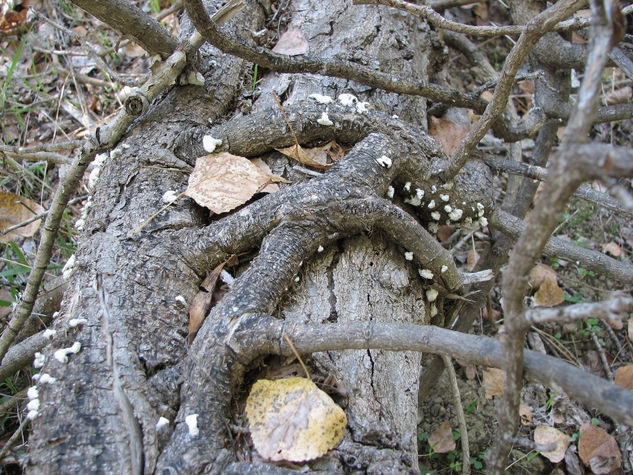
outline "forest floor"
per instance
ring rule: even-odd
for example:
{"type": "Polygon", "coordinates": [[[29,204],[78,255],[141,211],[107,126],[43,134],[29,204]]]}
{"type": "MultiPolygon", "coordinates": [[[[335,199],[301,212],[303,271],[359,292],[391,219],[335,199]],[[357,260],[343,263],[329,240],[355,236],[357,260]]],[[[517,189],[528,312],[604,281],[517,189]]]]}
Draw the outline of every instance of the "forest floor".
{"type": "MultiPolygon", "coordinates": [[[[67,1],[24,0],[20,2],[0,1],[0,127],[1,145],[33,146],[81,139],[91,127],[104,123],[120,106],[125,83],[132,84],[143,76],[153,62],[141,48],[123,39],[67,1]]],[[[521,436],[526,441],[512,452],[511,473],[584,473],[584,464],[576,450],[581,424],[589,422],[615,438],[626,469],[631,470],[632,429],[615,425],[611,419],[549,388],[530,383],[524,387],[521,436]],[[554,463],[530,446],[538,427],[555,427],[572,441],[562,461],[554,463]]],[[[531,349],[552,354],[612,381],[617,370],[633,363],[633,319],[616,329],[598,319],[563,325],[547,324],[531,330],[528,340],[531,349]]],[[[462,471],[462,447],[459,439],[458,420],[449,379],[445,373],[421,410],[418,435],[420,464],[423,473],[458,473],[462,471]]],[[[466,417],[473,473],[485,473],[485,452],[495,437],[495,403],[499,396],[500,373],[455,362],[459,390],[466,417]]],[[[633,223],[580,200],[573,203],[555,235],[630,263],[633,255],[633,223]]],[[[620,285],[571,262],[544,259],[534,272],[533,290],[528,305],[553,305],[601,300],[620,285]]],[[[33,157],[29,160],[15,160],[1,152],[0,192],[17,194],[47,208],[64,165],[59,157],[33,157]]],[[[0,235],[0,327],[4,326],[25,285],[39,239],[36,229],[29,233],[0,235]]],[[[0,449],[21,426],[21,441],[2,461],[6,472],[21,472],[15,458],[28,449],[28,427],[21,424],[25,414],[26,392],[34,370],[27,368],[0,383],[0,449]]],[[[82,200],[68,207],[46,279],[57,277],[76,248],[82,200]]],[[[484,253],[491,237],[490,232],[478,232],[464,240],[449,228],[437,234],[447,247],[462,245],[454,254],[461,265],[468,266],[484,253]]],[[[462,91],[476,88],[469,66],[459,53],[449,49],[446,68],[437,75],[462,91]]],[[[459,20],[482,24],[507,22],[507,15],[493,2],[453,9],[459,20]]],[[[494,336],[503,322],[498,290],[494,290],[488,306],[474,326],[473,333],[494,336]]],[[[603,141],[622,145],[632,143],[633,125],[630,121],[596,126],[593,133],[603,141]]],[[[170,0],[137,2],[175,32],[179,25],[170,0]]],[[[631,100],[631,84],[618,69],[611,68],[604,79],[605,92],[631,100]]],[[[484,50],[497,71],[511,45],[505,37],[489,42],[484,50]]],[[[526,112],[530,106],[531,81],[522,81],[511,98],[519,116],[526,112]]],[[[76,197],[87,194],[88,173],[76,197]]],[[[491,139],[499,154],[505,154],[504,145],[491,139]]],[[[520,142],[526,153],[530,154],[531,140],[520,142]]],[[[0,199],[0,219],[6,211],[0,199]]],[[[272,42],[280,32],[271,30],[272,42]]],[[[507,176],[499,175],[496,180],[507,180],[507,176]]],[[[477,120],[471,113],[466,120],[477,120]]]]}

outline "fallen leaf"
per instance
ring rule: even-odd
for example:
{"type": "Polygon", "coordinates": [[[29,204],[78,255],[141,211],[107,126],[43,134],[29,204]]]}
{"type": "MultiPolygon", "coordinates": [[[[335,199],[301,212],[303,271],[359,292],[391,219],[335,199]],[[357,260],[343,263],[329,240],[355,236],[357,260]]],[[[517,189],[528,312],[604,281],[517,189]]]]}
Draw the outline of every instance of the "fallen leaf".
{"type": "Polygon", "coordinates": [[[13,307],[12,308],[13,297],[10,291],[6,289],[0,289],[0,320],[2,320],[12,313],[13,307]]]}
{"type": "Polygon", "coordinates": [[[475,366],[473,365],[466,365],[464,369],[465,373],[466,376],[468,380],[474,380],[477,376],[477,370],[475,366]]]}
{"type": "Polygon", "coordinates": [[[522,425],[527,426],[531,426],[532,424],[532,417],[533,419],[532,411],[529,405],[524,403],[520,403],[519,410],[519,414],[521,422],[522,425]]]}
{"type": "Polygon", "coordinates": [[[619,245],[612,241],[608,243],[603,245],[602,244],[602,248],[603,252],[607,253],[614,257],[619,257],[622,253],[621,249],[619,245]]]}
{"type": "Polygon", "coordinates": [[[204,321],[211,307],[213,293],[220,275],[227,261],[224,261],[215,267],[211,273],[209,273],[200,285],[201,290],[195,295],[189,309],[188,336],[188,344],[192,343],[198,330],[204,321]]]}
{"type": "Polygon", "coordinates": [[[327,151],[322,148],[305,149],[299,145],[293,145],[293,146],[281,149],[277,149],[279,152],[305,165],[313,167],[318,169],[325,170],[329,169],[331,165],[327,164],[327,151]]]}
{"type": "Polygon", "coordinates": [[[263,171],[249,160],[240,156],[233,155],[227,152],[203,156],[198,158],[194,169],[189,178],[188,187],[184,194],[194,199],[200,205],[208,208],[217,214],[229,211],[245,203],[255,194],[264,190],[267,185],[274,182],[289,182],[281,177],[263,171]]]}
{"type": "Polygon", "coordinates": [[[630,85],[625,87],[621,88],[609,93],[605,94],[605,101],[607,105],[609,105],[628,102],[633,95],[633,89],[630,85]]]}
{"type": "Polygon", "coordinates": [[[308,43],[304,37],[298,29],[294,29],[286,32],[281,36],[272,51],[279,54],[282,54],[291,56],[303,54],[307,52],[309,48],[308,43]]]}
{"type": "Polygon", "coordinates": [[[564,302],[564,292],[558,285],[556,279],[546,279],[540,286],[538,290],[534,295],[534,300],[539,306],[552,307],[564,302]]]}
{"type": "Polygon", "coordinates": [[[468,252],[467,254],[466,263],[464,267],[468,272],[472,272],[475,268],[480,258],[480,254],[477,252],[475,248],[471,248],[468,252]]]}
{"type": "Polygon", "coordinates": [[[630,317],[628,321],[627,330],[628,337],[631,342],[633,342],[633,317],[630,317]]]}
{"type": "MultiPolygon", "coordinates": [[[[36,215],[45,211],[43,207],[37,203],[27,198],[8,192],[0,192],[0,231],[29,219],[36,215]]],[[[24,226],[16,229],[6,234],[0,236],[0,242],[5,243],[13,240],[17,237],[28,237],[33,236],[41,224],[41,219],[24,226]]]]}
{"type": "Polygon", "coordinates": [[[451,427],[448,421],[444,421],[429,437],[428,442],[434,453],[447,453],[456,449],[456,445],[451,427]]]}
{"type": "Polygon", "coordinates": [[[452,121],[431,116],[431,122],[429,128],[429,134],[439,140],[446,155],[451,156],[466,136],[472,127],[471,125],[461,124],[452,121]]]}
{"type": "MultiPolygon", "coordinates": [[[[266,162],[260,158],[254,158],[250,160],[254,164],[261,170],[268,174],[273,174],[270,168],[266,162]]],[[[262,189],[261,192],[266,193],[271,193],[279,191],[279,186],[275,183],[271,183],[262,189]]]]}
{"type": "Polygon", "coordinates": [[[258,453],[266,459],[273,461],[284,461],[301,462],[320,457],[339,443],[343,436],[347,421],[344,411],[324,392],[308,379],[295,377],[273,381],[263,379],[255,382],[247,399],[246,412],[253,442],[258,453]]]}
{"type": "Polygon", "coordinates": [[[629,364],[621,367],[616,370],[614,380],[615,384],[626,389],[633,390],[633,364],[629,364]]]}
{"type": "Polygon", "coordinates": [[[532,288],[536,288],[540,287],[542,283],[546,280],[553,280],[557,279],[557,275],[553,268],[545,264],[539,263],[530,271],[528,283],[532,288]]]}
{"type": "Polygon", "coordinates": [[[442,225],[438,227],[437,236],[440,241],[440,242],[445,243],[450,238],[453,233],[455,229],[455,227],[451,225],[442,225]]]}
{"type": "Polygon", "coordinates": [[[543,425],[535,428],[534,433],[534,441],[538,444],[543,445],[556,444],[555,450],[539,452],[553,463],[557,463],[561,461],[565,458],[565,454],[570,442],[569,436],[555,428],[543,425]]]}
{"type": "Polygon", "coordinates": [[[483,384],[485,392],[485,396],[487,399],[491,399],[495,396],[503,396],[503,388],[505,380],[505,371],[497,368],[489,368],[483,371],[483,384]]]}
{"type": "Polygon", "coordinates": [[[578,446],[579,455],[585,466],[589,466],[594,473],[599,474],[606,474],[611,472],[620,468],[622,457],[616,439],[601,428],[589,423],[585,423],[580,430],[580,436],[578,446]]]}

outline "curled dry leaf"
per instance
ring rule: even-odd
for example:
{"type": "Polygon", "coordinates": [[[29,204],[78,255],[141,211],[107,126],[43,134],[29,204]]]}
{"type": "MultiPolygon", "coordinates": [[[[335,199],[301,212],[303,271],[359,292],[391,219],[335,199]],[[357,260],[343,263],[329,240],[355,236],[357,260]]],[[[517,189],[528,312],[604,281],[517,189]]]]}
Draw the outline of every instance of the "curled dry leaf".
{"type": "Polygon", "coordinates": [[[277,149],[280,153],[293,159],[304,165],[323,170],[329,169],[331,165],[327,163],[328,151],[331,147],[331,143],[325,146],[309,149],[305,149],[299,145],[295,145],[281,149],[277,149]]]}
{"type": "Polygon", "coordinates": [[[321,456],[341,442],[347,422],[345,413],[331,398],[311,381],[304,378],[288,378],[272,381],[263,379],[255,382],[247,399],[246,412],[253,442],[258,453],[263,457],[272,461],[304,462],[321,456]]]}
{"type": "Polygon", "coordinates": [[[521,422],[522,425],[527,426],[531,426],[532,424],[532,417],[533,419],[532,411],[529,405],[525,403],[520,403],[519,410],[519,414],[521,422]]]}
{"type": "Polygon", "coordinates": [[[545,264],[539,263],[530,271],[529,278],[529,284],[532,288],[537,289],[546,280],[557,280],[557,275],[553,268],[545,264]]]}
{"type": "Polygon", "coordinates": [[[538,306],[552,307],[564,302],[564,292],[558,285],[556,280],[545,280],[534,295],[534,299],[538,306]]]}
{"type": "Polygon", "coordinates": [[[302,34],[297,28],[286,32],[281,36],[272,51],[276,53],[292,56],[306,53],[308,51],[309,47],[308,43],[302,34]]]}
{"type": "Polygon", "coordinates": [[[503,387],[505,380],[505,371],[497,368],[489,368],[483,371],[483,383],[485,392],[485,396],[487,399],[491,399],[495,396],[503,396],[503,387]]]}
{"type": "Polygon", "coordinates": [[[441,142],[444,151],[449,157],[453,154],[472,127],[471,125],[459,124],[452,121],[431,116],[431,122],[429,126],[429,134],[436,138],[441,142]]]}
{"type": "Polygon", "coordinates": [[[553,463],[557,463],[561,461],[565,458],[565,454],[570,442],[569,436],[555,428],[547,426],[537,426],[534,431],[534,440],[537,444],[544,445],[556,444],[555,449],[548,451],[539,452],[553,463]]]}
{"type": "Polygon", "coordinates": [[[189,178],[188,187],[184,194],[194,199],[200,205],[208,208],[217,214],[229,211],[245,203],[255,194],[264,190],[269,183],[280,182],[288,183],[288,181],[280,177],[264,171],[244,157],[233,155],[227,152],[202,156],[197,159],[195,168],[189,178]]]}
{"type": "Polygon", "coordinates": [[[590,467],[593,472],[597,474],[606,474],[611,472],[620,468],[622,457],[616,439],[601,428],[589,423],[585,423],[580,430],[580,436],[578,446],[579,455],[584,464],[590,467]]]}
{"type": "MultiPolygon", "coordinates": [[[[27,198],[8,192],[0,192],[0,231],[27,220],[45,211],[43,207],[37,203],[27,198]]],[[[6,243],[18,237],[28,237],[33,236],[41,224],[41,220],[37,220],[27,225],[0,236],[0,242],[6,243]]]]}
{"type": "Polygon", "coordinates": [[[633,364],[629,364],[621,367],[616,370],[614,378],[614,382],[619,386],[629,390],[633,390],[633,364]]]}
{"type": "Polygon", "coordinates": [[[453,435],[452,429],[448,421],[444,421],[429,437],[428,442],[434,453],[447,453],[455,450],[456,444],[453,435]]]}
{"type": "Polygon", "coordinates": [[[621,249],[619,245],[612,241],[608,243],[603,245],[602,244],[602,248],[603,252],[607,253],[614,257],[619,257],[622,253],[621,249]]]}
{"type": "Polygon", "coordinates": [[[189,309],[188,336],[188,344],[192,343],[198,330],[204,321],[211,307],[213,293],[220,275],[227,261],[218,265],[203,281],[200,286],[200,291],[194,297],[189,309]]]}

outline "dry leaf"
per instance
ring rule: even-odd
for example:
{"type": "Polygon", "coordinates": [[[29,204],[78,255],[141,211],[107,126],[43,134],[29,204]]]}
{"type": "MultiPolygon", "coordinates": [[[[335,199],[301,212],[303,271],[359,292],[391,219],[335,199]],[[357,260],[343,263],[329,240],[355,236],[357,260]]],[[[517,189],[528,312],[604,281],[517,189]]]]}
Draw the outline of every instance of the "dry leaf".
{"type": "Polygon", "coordinates": [[[441,142],[444,152],[449,156],[451,156],[466,136],[472,127],[471,125],[459,124],[452,121],[431,116],[431,123],[429,127],[429,134],[436,138],[441,142]]]}
{"type": "Polygon", "coordinates": [[[564,302],[564,292],[558,285],[556,279],[547,279],[543,281],[538,290],[534,295],[534,300],[539,306],[552,307],[564,302]]]}
{"type": "Polygon", "coordinates": [[[483,371],[483,383],[485,392],[485,396],[487,399],[491,399],[495,396],[503,396],[503,387],[505,380],[505,371],[497,368],[489,368],[483,371]]]}
{"type": "Polygon", "coordinates": [[[531,426],[532,424],[532,411],[529,405],[524,403],[520,403],[519,409],[519,413],[521,422],[522,425],[527,426],[531,426]]]}
{"type": "Polygon", "coordinates": [[[614,257],[619,257],[622,253],[621,249],[619,245],[612,241],[608,243],[603,245],[602,244],[602,248],[603,252],[607,253],[614,257]]]}
{"type": "Polygon", "coordinates": [[[194,199],[200,205],[208,208],[216,213],[223,213],[231,210],[245,203],[255,194],[262,191],[267,185],[273,182],[289,182],[283,178],[263,171],[249,160],[243,157],[233,155],[227,152],[202,156],[197,159],[195,167],[189,178],[188,187],[184,194],[194,199]]]}
{"type": "Polygon", "coordinates": [[[254,446],[262,457],[272,461],[284,461],[301,462],[320,457],[339,443],[342,439],[347,421],[344,411],[324,392],[311,381],[304,378],[289,378],[272,381],[263,379],[255,382],[247,399],[246,412],[254,446]]]}
{"type": "Polygon", "coordinates": [[[633,363],[625,366],[621,367],[616,370],[614,380],[615,384],[626,389],[633,390],[633,363]]]}
{"type": "Polygon", "coordinates": [[[281,149],[277,149],[279,152],[305,165],[313,167],[318,169],[325,170],[329,169],[330,165],[327,164],[327,151],[322,149],[324,148],[305,149],[299,145],[293,145],[293,146],[281,149]]]}
{"type": "MultiPolygon", "coordinates": [[[[37,203],[27,198],[19,196],[15,194],[6,192],[0,192],[0,231],[31,218],[36,215],[45,211],[43,207],[37,203]]],[[[0,242],[5,243],[13,240],[17,237],[30,237],[37,231],[42,221],[38,220],[25,226],[16,229],[4,235],[0,235],[0,242]]]]}
{"type": "Polygon", "coordinates": [[[308,43],[304,37],[298,29],[294,29],[286,32],[282,35],[272,51],[279,54],[289,55],[290,56],[305,54],[309,48],[308,43]]]}
{"type": "Polygon", "coordinates": [[[590,467],[593,472],[597,474],[606,474],[611,472],[620,468],[621,464],[621,453],[615,438],[599,427],[589,423],[585,423],[580,430],[580,436],[578,446],[579,455],[584,464],[590,467]]]}
{"type": "Polygon", "coordinates": [[[468,380],[474,380],[477,376],[477,369],[475,366],[471,365],[466,365],[464,369],[465,373],[466,376],[468,380]]]}
{"type": "Polygon", "coordinates": [[[540,263],[539,263],[530,271],[529,278],[529,284],[532,288],[536,288],[540,287],[542,283],[546,280],[556,280],[557,276],[556,272],[550,266],[540,263]]]}
{"type": "Polygon", "coordinates": [[[214,290],[216,286],[219,277],[227,261],[224,261],[215,268],[203,281],[200,285],[201,290],[195,295],[190,306],[189,311],[188,336],[188,344],[192,343],[198,330],[204,321],[210,309],[214,290]]]}
{"type": "Polygon", "coordinates": [[[537,426],[534,431],[534,440],[536,443],[541,445],[556,444],[555,450],[539,452],[553,463],[557,463],[563,460],[570,441],[569,436],[555,428],[547,426],[537,426]]]}
{"type": "MultiPolygon", "coordinates": [[[[254,158],[250,161],[263,171],[268,174],[273,174],[270,168],[266,162],[260,158],[254,158]]],[[[260,192],[267,193],[271,193],[279,191],[279,186],[275,183],[271,183],[263,188],[260,192]]]]}
{"type": "Polygon", "coordinates": [[[605,101],[607,105],[609,105],[628,102],[633,95],[633,89],[631,86],[627,86],[620,89],[618,89],[605,95],[605,101]]]}
{"type": "Polygon", "coordinates": [[[472,249],[468,251],[467,256],[466,263],[464,267],[468,272],[472,272],[475,268],[480,258],[480,254],[477,252],[475,248],[472,248],[472,249]]]}
{"type": "Polygon", "coordinates": [[[450,238],[453,233],[455,229],[455,227],[451,225],[442,225],[438,227],[437,236],[440,241],[440,242],[445,243],[450,238]]]}
{"type": "Polygon", "coordinates": [[[429,437],[428,442],[434,453],[447,453],[455,450],[456,446],[451,427],[448,421],[444,421],[429,437]]]}
{"type": "Polygon", "coordinates": [[[628,338],[632,343],[633,341],[633,317],[630,317],[628,321],[627,330],[628,338]]]}

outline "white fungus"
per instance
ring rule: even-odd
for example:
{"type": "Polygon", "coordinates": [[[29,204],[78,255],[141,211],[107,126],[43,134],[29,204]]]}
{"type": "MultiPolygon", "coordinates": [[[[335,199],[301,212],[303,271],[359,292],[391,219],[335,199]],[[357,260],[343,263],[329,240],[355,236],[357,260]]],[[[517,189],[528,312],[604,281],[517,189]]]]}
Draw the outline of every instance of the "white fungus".
{"type": "Polygon", "coordinates": [[[419,206],[421,205],[421,201],[417,196],[413,196],[413,197],[404,199],[404,202],[412,205],[413,206],[419,206]]]}
{"type": "Polygon", "coordinates": [[[433,279],[433,274],[431,270],[427,269],[418,269],[418,272],[420,276],[426,279],[433,279]]]}
{"type": "Polygon", "coordinates": [[[432,288],[426,290],[426,295],[427,299],[429,302],[433,302],[436,300],[439,293],[436,289],[432,288]]]}
{"type": "Polygon", "coordinates": [[[156,429],[157,431],[164,427],[169,425],[170,421],[166,418],[161,416],[156,424],[156,429]]]}
{"type": "Polygon", "coordinates": [[[483,217],[480,217],[479,219],[479,223],[481,226],[482,227],[486,227],[488,225],[488,221],[487,218],[483,217]]]}
{"type": "Polygon", "coordinates": [[[34,399],[30,401],[29,402],[26,406],[27,410],[32,411],[38,411],[40,407],[40,403],[39,399],[34,399]]]}
{"type": "Polygon", "coordinates": [[[37,388],[38,387],[32,386],[27,389],[27,396],[29,400],[39,399],[39,392],[37,388]]]}
{"type": "Polygon", "coordinates": [[[34,357],[33,367],[37,369],[42,368],[46,360],[46,359],[45,355],[40,352],[35,352],[34,357]]]}
{"type": "Polygon", "coordinates": [[[314,93],[307,96],[311,99],[315,100],[317,103],[322,104],[329,104],[333,102],[333,101],[332,97],[326,95],[322,95],[318,93],[314,93]]]}
{"type": "Polygon", "coordinates": [[[431,213],[431,217],[438,222],[441,216],[439,212],[435,211],[431,213]]]}
{"type": "Polygon", "coordinates": [[[440,199],[445,202],[448,202],[450,198],[450,196],[446,194],[440,194],[440,199]]]}
{"type": "Polygon", "coordinates": [[[414,256],[413,252],[408,251],[404,253],[404,256],[407,261],[412,261],[414,256]]]}
{"type": "Polygon", "coordinates": [[[293,279],[295,280],[293,281],[298,283],[300,280],[300,278],[301,277],[297,276],[293,279]]]}
{"type": "Polygon", "coordinates": [[[324,126],[333,126],[334,124],[329,118],[327,112],[323,112],[320,118],[318,120],[317,118],[317,123],[324,126]]]}
{"type": "Polygon", "coordinates": [[[233,284],[235,280],[233,276],[227,271],[223,269],[220,274],[220,278],[227,286],[231,287],[233,284]]]}
{"type": "Polygon", "coordinates": [[[431,200],[428,204],[428,208],[430,209],[434,209],[436,205],[436,204],[435,200],[431,200]]]}
{"type": "Polygon", "coordinates": [[[319,245],[317,249],[317,252],[321,253],[321,251],[322,253],[324,249],[323,246],[319,245]]]}
{"type": "Polygon", "coordinates": [[[378,164],[386,168],[390,168],[392,164],[392,160],[388,157],[384,155],[383,155],[376,160],[378,164]]]}
{"type": "Polygon", "coordinates": [[[338,100],[342,105],[347,107],[354,106],[354,105],[357,100],[357,99],[354,95],[346,93],[345,93],[338,95],[338,100]]]}
{"type": "Polygon", "coordinates": [[[213,153],[217,147],[222,145],[222,141],[221,139],[217,139],[209,135],[204,135],[202,141],[204,150],[208,153],[213,153]]]}
{"type": "Polygon", "coordinates": [[[38,382],[41,384],[52,384],[56,382],[56,378],[53,377],[46,373],[37,376],[40,376],[38,382]]]}
{"type": "Polygon", "coordinates": [[[449,213],[449,218],[453,221],[457,221],[461,218],[463,214],[463,210],[459,209],[455,209],[449,213]]]}
{"type": "Polygon", "coordinates": [[[472,219],[471,217],[468,217],[464,218],[464,223],[467,225],[471,225],[472,223],[472,219]]]}
{"type": "Polygon", "coordinates": [[[32,420],[34,420],[38,415],[38,411],[36,410],[32,411],[29,411],[27,415],[27,419],[32,420]]]}
{"type": "Polygon", "coordinates": [[[187,302],[184,296],[180,295],[177,296],[173,299],[178,302],[184,306],[186,307],[187,306],[187,302]]]}
{"type": "Polygon", "coordinates": [[[453,188],[453,182],[449,182],[442,185],[442,187],[443,189],[450,190],[453,188]]]}
{"type": "Polygon", "coordinates": [[[403,188],[406,191],[410,191],[411,184],[410,182],[406,182],[403,188]]]}
{"type": "Polygon", "coordinates": [[[81,342],[74,342],[72,346],[68,348],[57,349],[54,353],[54,358],[61,363],[68,363],[68,354],[77,354],[81,349],[81,342]]]}
{"type": "Polygon", "coordinates": [[[51,329],[47,329],[42,333],[43,337],[48,339],[52,339],[53,337],[57,332],[56,330],[51,329]]]}
{"type": "Polygon", "coordinates": [[[443,265],[440,270],[441,273],[445,273],[448,269],[449,268],[445,265],[443,265]]]}
{"type": "Polygon", "coordinates": [[[438,313],[438,312],[437,308],[435,304],[432,304],[430,307],[430,317],[433,317],[437,315],[438,313]]]}
{"type": "Polygon", "coordinates": [[[172,203],[177,200],[178,196],[177,192],[173,190],[167,190],[162,196],[162,202],[167,204],[172,203]]]}
{"type": "Polygon", "coordinates": [[[393,186],[389,186],[387,190],[387,195],[389,198],[393,198],[394,196],[395,190],[393,186]]]}
{"type": "Polygon", "coordinates": [[[74,226],[76,230],[80,232],[84,230],[85,226],[85,219],[84,219],[81,218],[76,221],[74,226]]]}
{"type": "Polygon", "coordinates": [[[366,112],[367,112],[367,106],[370,104],[367,102],[358,101],[356,107],[357,113],[362,114],[366,112]]]}
{"type": "Polygon", "coordinates": [[[432,193],[436,193],[437,189],[438,188],[434,185],[431,186],[431,191],[432,193]]]}
{"type": "Polygon", "coordinates": [[[433,223],[428,223],[427,227],[430,232],[434,234],[437,234],[439,227],[438,223],[435,223],[431,222],[433,223]]]}
{"type": "Polygon", "coordinates": [[[484,210],[484,205],[478,202],[476,205],[477,207],[478,213],[478,217],[482,217],[484,214],[485,208],[484,210]]]}
{"type": "Polygon", "coordinates": [[[65,281],[66,280],[71,276],[74,266],[76,258],[74,254],[68,259],[62,270],[62,275],[65,281]]]}
{"type": "Polygon", "coordinates": [[[448,205],[445,205],[444,210],[448,213],[450,213],[453,209],[452,210],[452,206],[448,205]]]}
{"type": "Polygon", "coordinates": [[[417,188],[416,189],[416,197],[420,200],[424,197],[425,191],[421,189],[417,188]]]}
{"type": "Polygon", "coordinates": [[[192,414],[185,417],[185,422],[188,427],[188,432],[190,436],[194,437],[198,436],[199,432],[198,423],[198,414],[192,414]]]}

